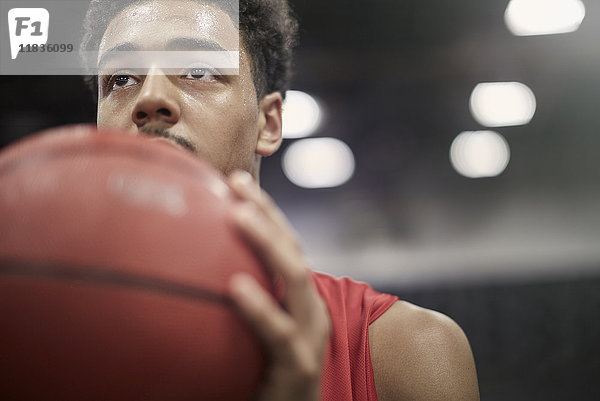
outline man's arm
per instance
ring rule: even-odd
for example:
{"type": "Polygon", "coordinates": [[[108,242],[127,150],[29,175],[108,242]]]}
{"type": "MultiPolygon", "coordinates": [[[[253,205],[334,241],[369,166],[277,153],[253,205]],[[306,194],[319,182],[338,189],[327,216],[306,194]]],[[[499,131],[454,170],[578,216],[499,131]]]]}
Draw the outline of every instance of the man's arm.
{"type": "Polygon", "coordinates": [[[369,339],[376,389],[379,401],[479,401],[479,393],[474,360],[467,338],[461,329],[454,321],[443,314],[422,308],[403,301],[398,301],[369,327],[369,339]]]}

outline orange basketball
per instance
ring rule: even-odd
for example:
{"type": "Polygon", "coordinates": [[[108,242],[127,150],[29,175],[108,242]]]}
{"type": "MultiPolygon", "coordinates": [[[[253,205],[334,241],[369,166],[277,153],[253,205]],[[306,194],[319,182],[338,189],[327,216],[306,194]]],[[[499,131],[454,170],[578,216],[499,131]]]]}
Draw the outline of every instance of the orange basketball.
{"type": "Polygon", "coordinates": [[[0,314],[3,323],[0,332],[0,400],[249,400],[260,382],[265,362],[257,339],[236,312],[228,296],[227,285],[232,274],[245,271],[273,293],[271,281],[226,216],[235,201],[220,175],[200,159],[167,143],[118,132],[99,131],[86,125],[49,130],[14,145],[0,153],[0,314]]]}

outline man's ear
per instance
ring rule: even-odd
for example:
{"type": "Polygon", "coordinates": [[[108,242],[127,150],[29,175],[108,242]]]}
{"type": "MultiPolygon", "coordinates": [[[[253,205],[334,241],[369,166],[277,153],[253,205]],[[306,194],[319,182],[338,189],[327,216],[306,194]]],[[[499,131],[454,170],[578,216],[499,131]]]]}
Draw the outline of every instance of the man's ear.
{"type": "Polygon", "coordinates": [[[269,156],[279,149],[282,141],[282,105],[283,101],[282,96],[279,92],[274,92],[263,97],[259,106],[259,127],[258,138],[256,148],[256,153],[262,156],[269,156]]]}

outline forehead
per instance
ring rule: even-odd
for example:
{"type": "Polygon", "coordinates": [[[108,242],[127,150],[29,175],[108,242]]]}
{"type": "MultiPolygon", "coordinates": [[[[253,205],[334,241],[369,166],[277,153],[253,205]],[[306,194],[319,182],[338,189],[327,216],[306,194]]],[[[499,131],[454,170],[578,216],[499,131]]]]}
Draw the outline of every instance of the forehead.
{"type": "Polygon", "coordinates": [[[100,51],[110,49],[123,43],[130,43],[141,49],[148,50],[161,50],[172,40],[178,38],[191,38],[214,42],[227,50],[239,50],[239,32],[231,18],[225,11],[213,4],[190,0],[172,0],[162,1],[153,0],[127,6],[110,22],[100,44],[100,51]]]}

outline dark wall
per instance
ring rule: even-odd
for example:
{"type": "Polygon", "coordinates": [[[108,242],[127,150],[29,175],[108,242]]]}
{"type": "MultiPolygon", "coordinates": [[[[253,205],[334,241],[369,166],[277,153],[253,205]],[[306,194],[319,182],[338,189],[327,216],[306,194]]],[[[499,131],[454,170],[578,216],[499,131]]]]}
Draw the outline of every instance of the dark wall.
{"type": "Polygon", "coordinates": [[[0,148],[27,135],[43,129],[61,125],[80,123],[95,123],[96,114],[95,103],[91,93],[83,83],[82,77],[76,76],[0,76],[0,130],[0,148]]]}

